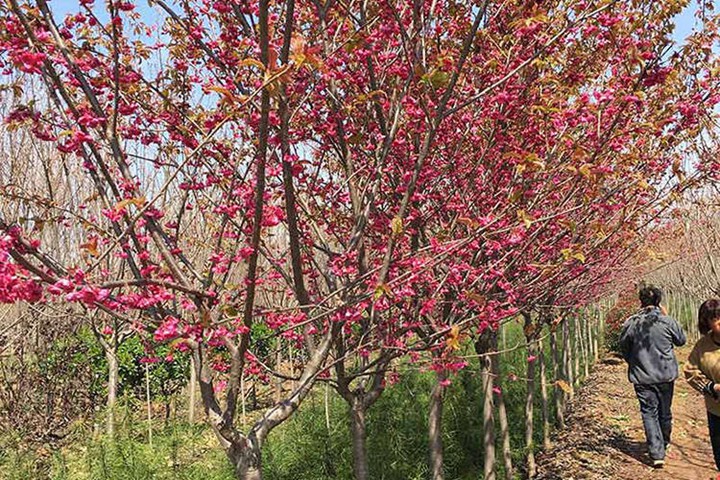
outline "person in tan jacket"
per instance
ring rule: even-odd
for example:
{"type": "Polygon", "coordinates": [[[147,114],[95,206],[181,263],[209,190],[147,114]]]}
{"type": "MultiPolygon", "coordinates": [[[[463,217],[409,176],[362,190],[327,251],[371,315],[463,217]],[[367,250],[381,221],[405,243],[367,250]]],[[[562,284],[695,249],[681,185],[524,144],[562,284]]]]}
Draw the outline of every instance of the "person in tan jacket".
{"type": "Polygon", "coordinates": [[[683,370],[686,378],[692,387],[703,394],[708,415],[708,422],[709,432],[716,468],[720,471],[720,299],[709,299],[700,306],[698,314],[698,329],[704,335],[696,343],[683,370]]]}

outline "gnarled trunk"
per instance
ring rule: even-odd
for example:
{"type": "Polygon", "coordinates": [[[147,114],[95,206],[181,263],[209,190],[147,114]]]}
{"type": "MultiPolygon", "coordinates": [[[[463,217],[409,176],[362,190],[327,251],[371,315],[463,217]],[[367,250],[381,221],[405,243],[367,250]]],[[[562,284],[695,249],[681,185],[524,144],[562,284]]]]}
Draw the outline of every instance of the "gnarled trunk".
{"type": "Polygon", "coordinates": [[[257,420],[247,435],[242,435],[234,426],[233,418],[238,406],[238,397],[242,372],[241,354],[245,351],[227,341],[231,356],[230,379],[225,410],[220,406],[213,387],[212,375],[209,363],[206,359],[206,346],[200,343],[190,341],[194,358],[200,390],[206,416],[219,442],[235,469],[238,478],[244,480],[258,480],[262,479],[261,468],[261,448],[271,431],[290,417],[299,407],[310,391],[320,370],[326,359],[333,339],[339,333],[339,327],[334,324],[330,331],[326,332],[306,363],[298,382],[298,386],[284,401],[276,404],[257,420]]]}
{"type": "Polygon", "coordinates": [[[254,441],[250,438],[244,438],[239,442],[230,445],[226,452],[228,458],[234,467],[236,476],[238,480],[262,480],[261,463],[261,452],[257,441],[254,441]]]}
{"type": "MultiPolygon", "coordinates": [[[[368,410],[379,398],[384,390],[384,381],[386,368],[392,360],[393,356],[386,356],[376,365],[377,371],[373,373],[370,381],[366,378],[359,381],[357,386],[351,389],[350,384],[351,380],[346,376],[343,362],[338,362],[335,366],[338,380],[336,388],[341,397],[347,402],[349,409],[350,432],[352,441],[353,457],[353,468],[355,480],[367,480],[369,476],[369,469],[366,442],[366,415],[368,410]]],[[[338,353],[344,354],[344,346],[338,341],[338,353]]],[[[363,368],[367,368],[367,364],[363,364],[363,368]]]]}

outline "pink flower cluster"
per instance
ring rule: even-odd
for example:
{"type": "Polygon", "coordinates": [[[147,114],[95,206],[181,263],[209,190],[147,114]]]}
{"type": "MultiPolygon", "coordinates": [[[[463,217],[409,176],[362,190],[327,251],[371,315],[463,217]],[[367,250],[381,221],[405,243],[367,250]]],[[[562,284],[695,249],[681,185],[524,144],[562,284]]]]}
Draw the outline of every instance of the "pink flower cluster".
{"type": "Polygon", "coordinates": [[[11,261],[9,252],[15,241],[10,235],[0,238],[0,303],[13,303],[19,301],[36,302],[40,300],[42,296],[42,289],[39,283],[32,279],[27,278],[27,273],[19,266],[11,261]]]}

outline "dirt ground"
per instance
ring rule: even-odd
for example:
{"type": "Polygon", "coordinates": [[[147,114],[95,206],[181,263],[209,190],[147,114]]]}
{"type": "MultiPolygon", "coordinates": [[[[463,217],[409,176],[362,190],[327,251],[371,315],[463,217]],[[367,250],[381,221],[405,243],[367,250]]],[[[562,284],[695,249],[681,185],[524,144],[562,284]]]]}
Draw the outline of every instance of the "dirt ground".
{"type": "MultiPolygon", "coordinates": [[[[673,424],[672,445],[667,454],[665,468],[660,470],[653,469],[647,456],[643,429],[638,404],[632,386],[627,380],[626,365],[611,360],[598,364],[584,386],[576,392],[575,397],[569,406],[566,429],[555,436],[552,450],[539,456],[537,479],[548,480],[562,479],[567,480],[587,479],[620,480],[699,480],[716,479],[718,473],[715,469],[707,429],[706,411],[700,394],[691,389],[682,377],[676,382],[673,406],[673,424]]],[[[681,367],[690,350],[687,346],[677,352],[681,367]]]]}

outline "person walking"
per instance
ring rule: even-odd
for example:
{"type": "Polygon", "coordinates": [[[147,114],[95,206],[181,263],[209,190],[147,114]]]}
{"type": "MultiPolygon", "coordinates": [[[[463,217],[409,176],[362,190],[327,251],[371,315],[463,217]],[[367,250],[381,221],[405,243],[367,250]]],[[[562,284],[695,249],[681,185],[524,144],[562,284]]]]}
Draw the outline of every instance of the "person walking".
{"type": "Polygon", "coordinates": [[[692,387],[704,395],[705,405],[707,411],[709,435],[716,467],[720,471],[720,299],[708,299],[700,307],[698,313],[698,330],[703,335],[695,344],[683,369],[685,377],[692,387]]]}
{"type": "Polygon", "coordinates": [[[619,340],[619,349],[628,365],[628,377],[633,386],[638,399],[645,432],[649,456],[655,468],[663,468],[665,461],[665,454],[671,440],[672,424],[672,415],[671,410],[675,380],[678,376],[678,366],[673,347],[685,345],[686,336],[678,322],[667,314],[661,306],[662,292],[658,287],[648,286],[639,289],[640,311],[626,320],[622,327],[619,340]]]}

